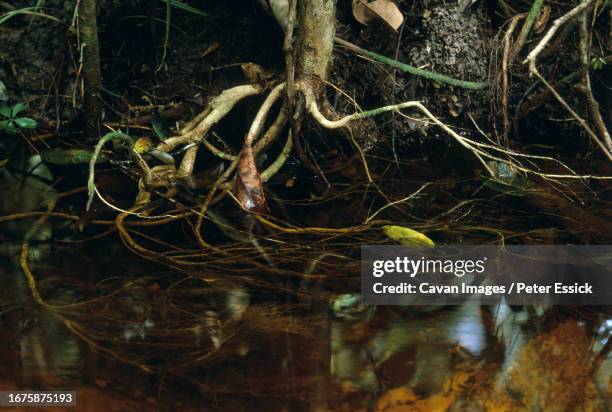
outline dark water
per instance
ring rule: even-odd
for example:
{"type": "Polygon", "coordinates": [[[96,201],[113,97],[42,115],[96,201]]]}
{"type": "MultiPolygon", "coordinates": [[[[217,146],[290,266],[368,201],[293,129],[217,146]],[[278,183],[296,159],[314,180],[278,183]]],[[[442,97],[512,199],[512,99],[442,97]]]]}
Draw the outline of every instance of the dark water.
{"type": "Polygon", "coordinates": [[[0,388],[77,389],[79,410],[376,410],[385,411],[424,410],[606,410],[610,400],[610,361],[606,355],[598,356],[612,331],[612,322],[602,310],[590,308],[515,308],[515,312],[505,305],[413,308],[364,308],[348,294],[332,296],[329,301],[307,305],[259,295],[248,287],[223,288],[207,287],[181,289],[171,283],[176,274],[150,272],[152,265],[119,254],[123,262],[103,257],[100,252],[70,254],[66,249],[55,252],[62,258],[49,258],[45,245],[33,248],[34,269],[40,278],[39,290],[74,296],[98,286],[102,291],[123,288],[118,295],[80,309],[45,310],[32,302],[24,277],[14,260],[7,259],[0,272],[1,313],[0,388]],[[105,280],[95,275],[100,268],[108,274],[105,280]]]}
{"type": "MultiPolygon", "coordinates": [[[[582,308],[544,307],[511,308],[503,304],[485,307],[473,304],[454,307],[364,307],[350,291],[358,290],[358,279],[350,276],[354,262],[332,266],[328,271],[337,275],[327,284],[283,276],[265,266],[233,270],[247,256],[243,244],[228,258],[218,258],[207,266],[175,267],[140,258],[127,249],[115,234],[87,242],[75,242],[73,223],[58,219],[43,224],[31,240],[27,262],[43,302],[33,300],[20,260],[24,235],[34,223],[36,217],[2,222],[0,283],[0,390],[16,389],[77,390],[77,410],[90,411],[172,410],[283,411],[550,411],[608,410],[611,398],[612,370],[608,354],[612,320],[608,308],[582,308]]],[[[266,258],[295,260],[295,269],[304,274],[332,263],[331,238],[301,244],[280,243],[275,253],[266,258]]],[[[18,190],[4,191],[3,207],[6,212],[40,210],[42,194],[48,187],[31,182],[18,190]]],[[[175,256],[188,253],[177,249],[175,256]]]]}

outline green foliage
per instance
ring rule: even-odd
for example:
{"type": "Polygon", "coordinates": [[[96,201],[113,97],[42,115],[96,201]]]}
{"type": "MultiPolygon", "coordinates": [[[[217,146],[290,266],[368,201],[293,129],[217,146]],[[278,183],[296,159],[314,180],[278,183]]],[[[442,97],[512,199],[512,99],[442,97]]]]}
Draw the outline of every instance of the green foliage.
{"type": "MultiPolygon", "coordinates": [[[[38,14],[41,7],[44,2],[44,0],[37,0],[33,11],[34,13],[38,14]]],[[[34,14],[30,20],[30,22],[28,28],[31,29],[34,19],[35,15],[34,14]]]]}
{"type": "Polygon", "coordinates": [[[2,81],[0,79],[0,101],[3,102],[8,100],[8,93],[6,87],[2,81]]]}
{"type": "Polygon", "coordinates": [[[38,11],[40,4],[36,6],[32,7],[27,7],[15,10],[10,11],[1,15],[0,16],[0,26],[6,22],[16,16],[21,15],[27,15],[43,17],[56,22],[61,23],[61,21],[55,17],[48,15],[38,11]]]}
{"type": "Polygon", "coordinates": [[[164,122],[160,115],[158,111],[154,111],[152,114],[152,118],[151,123],[153,130],[157,138],[161,141],[165,140],[170,136],[170,131],[164,122]]]}
{"type": "Polygon", "coordinates": [[[36,120],[22,116],[18,117],[19,114],[28,107],[22,103],[18,103],[11,107],[4,105],[0,106],[0,127],[0,131],[4,131],[10,134],[17,134],[20,129],[35,129],[38,125],[36,120]]]}
{"type": "Polygon", "coordinates": [[[592,69],[598,71],[602,69],[606,64],[605,60],[601,58],[593,58],[591,61],[591,65],[592,69]]]}

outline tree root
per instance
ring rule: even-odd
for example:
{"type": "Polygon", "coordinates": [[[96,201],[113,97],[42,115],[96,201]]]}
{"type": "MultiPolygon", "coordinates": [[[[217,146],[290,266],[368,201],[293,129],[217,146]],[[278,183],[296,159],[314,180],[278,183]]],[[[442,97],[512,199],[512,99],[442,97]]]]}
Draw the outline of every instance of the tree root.
{"type": "Polygon", "coordinates": [[[164,152],[168,152],[183,144],[194,144],[186,152],[177,173],[178,176],[190,176],[193,170],[199,145],[213,126],[229,113],[234,106],[240,101],[250,96],[254,96],[263,92],[264,87],[256,84],[254,85],[243,85],[234,87],[226,90],[212,100],[204,111],[180,130],[178,135],[170,138],[158,145],[156,149],[164,152]]]}

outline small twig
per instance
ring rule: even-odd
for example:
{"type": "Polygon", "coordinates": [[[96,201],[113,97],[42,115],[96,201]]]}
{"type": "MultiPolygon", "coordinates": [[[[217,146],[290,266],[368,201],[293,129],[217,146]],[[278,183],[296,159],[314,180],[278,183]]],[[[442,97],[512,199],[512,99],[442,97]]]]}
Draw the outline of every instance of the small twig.
{"type": "Polygon", "coordinates": [[[601,140],[590,128],[584,119],[581,118],[567,103],[561,96],[546,80],[539,72],[536,65],[538,56],[543,50],[551,39],[562,25],[579,15],[590,7],[596,0],[586,0],[561,17],[554,21],[551,27],[535,48],[529,54],[522,64],[529,64],[529,69],[530,73],[538,78],[550,91],[564,108],[574,117],[587,133],[600,148],[608,159],[612,161],[612,153],[601,140]]]}
{"type": "Polygon", "coordinates": [[[607,158],[612,161],[612,154],[588,125],[585,120],[576,113],[562,97],[544,78],[536,69],[533,73],[551,92],[555,97],[561,104],[576,120],[593,140],[601,149],[607,158]]]}
{"type": "Polygon", "coordinates": [[[408,196],[404,198],[392,202],[387,204],[379,209],[367,218],[364,222],[364,224],[367,224],[373,219],[381,212],[389,207],[393,206],[397,204],[402,203],[416,196],[424,189],[432,183],[426,183],[415,192],[408,196]]]}
{"type": "Polygon", "coordinates": [[[589,52],[591,45],[590,37],[588,31],[588,26],[586,14],[582,14],[579,19],[580,49],[581,60],[583,68],[583,77],[581,90],[585,96],[588,107],[594,124],[596,128],[603,137],[603,140],[608,150],[612,152],[612,140],[599,110],[599,105],[594,96],[592,91],[589,70],[590,63],[589,52]]]}

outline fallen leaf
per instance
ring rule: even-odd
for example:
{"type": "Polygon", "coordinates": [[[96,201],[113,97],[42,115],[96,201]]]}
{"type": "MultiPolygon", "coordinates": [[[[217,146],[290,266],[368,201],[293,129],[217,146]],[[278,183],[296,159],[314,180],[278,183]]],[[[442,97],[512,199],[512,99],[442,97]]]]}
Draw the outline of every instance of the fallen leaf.
{"type": "Polygon", "coordinates": [[[150,137],[140,137],[134,144],[134,150],[138,153],[143,153],[147,151],[153,147],[153,143],[150,137]]]}
{"type": "Polygon", "coordinates": [[[262,181],[256,165],[251,146],[245,146],[240,153],[240,159],[237,167],[236,186],[235,195],[240,205],[245,211],[253,213],[262,213],[266,211],[266,204],[262,181]]]}
{"type": "Polygon", "coordinates": [[[352,0],[352,7],[353,15],[358,22],[362,24],[367,26],[374,21],[376,17],[372,11],[367,7],[365,0],[352,0]]]}
{"type": "Polygon", "coordinates": [[[435,243],[427,236],[415,230],[400,226],[388,225],[383,227],[383,230],[386,236],[392,240],[404,246],[421,246],[434,247],[435,243]]]}
{"type": "Polygon", "coordinates": [[[391,28],[396,31],[403,24],[404,18],[401,12],[398,7],[393,1],[389,0],[376,0],[373,2],[366,5],[371,10],[378,16],[391,28]]]}
{"type": "Polygon", "coordinates": [[[367,26],[374,23],[382,22],[395,31],[400,27],[404,20],[403,16],[397,5],[391,0],[378,0],[368,3],[364,0],[353,0],[352,7],[353,15],[357,21],[367,26]]]}

